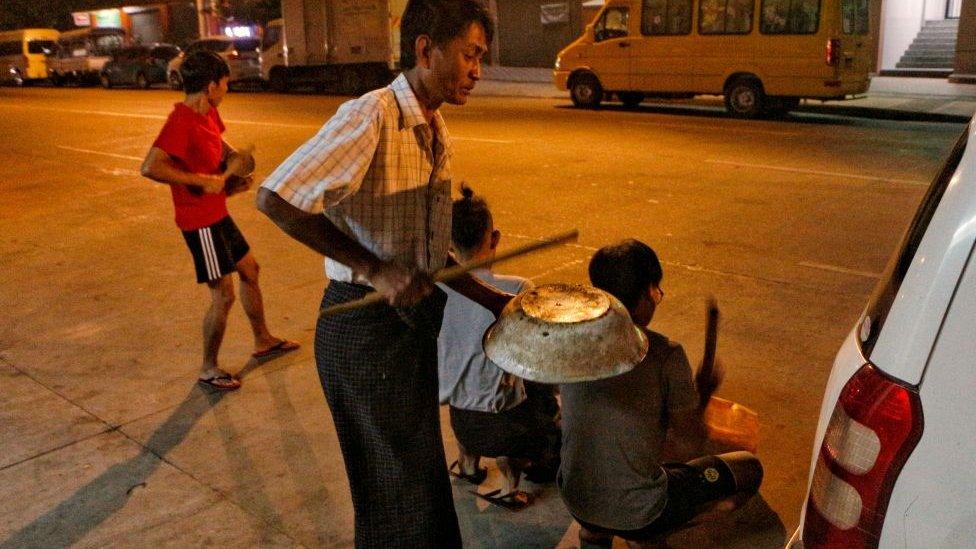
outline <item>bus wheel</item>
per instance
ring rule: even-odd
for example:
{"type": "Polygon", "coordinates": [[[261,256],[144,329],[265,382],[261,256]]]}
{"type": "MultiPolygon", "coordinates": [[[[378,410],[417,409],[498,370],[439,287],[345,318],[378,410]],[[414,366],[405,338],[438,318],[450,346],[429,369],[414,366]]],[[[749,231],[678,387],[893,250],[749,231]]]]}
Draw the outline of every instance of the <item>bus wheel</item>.
{"type": "Polygon", "coordinates": [[[109,77],[105,74],[101,74],[100,76],[100,80],[101,84],[104,89],[109,89],[112,87],[112,83],[109,77]]]}
{"type": "Polygon", "coordinates": [[[174,71],[170,73],[168,78],[169,86],[172,90],[181,90],[183,86],[181,77],[178,71],[174,71]]]}
{"type": "Polygon", "coordinates": [[[639,92],[621,92],[617,95],[625,107],[630,108],[634,108],[638,107],[645,97],[643,93],[639,92]]]}
{"type": "Polygon", "coordinates": [[[603,89],[597,78],[591,74],[584,74],[576,77],[571,88],[571,98],[574,105],[581,108],[594,108],[598,107],[603,97],[603,89]]]}
{"type": "Polygon", "coordinates": [[[740,118],[757,118],[763,114],[766,100],[761,83],[756,78],[738,78],[730,83],[725,90],[725,103],[726,109],[732,116],[740,118]]]}
{"type": "Polygon", "coordinates": [[[25,80],[21,73],[17,68],[12,71],[13,80],[13,84],[16,86],[21,87],[25,86],[25,80]]]}

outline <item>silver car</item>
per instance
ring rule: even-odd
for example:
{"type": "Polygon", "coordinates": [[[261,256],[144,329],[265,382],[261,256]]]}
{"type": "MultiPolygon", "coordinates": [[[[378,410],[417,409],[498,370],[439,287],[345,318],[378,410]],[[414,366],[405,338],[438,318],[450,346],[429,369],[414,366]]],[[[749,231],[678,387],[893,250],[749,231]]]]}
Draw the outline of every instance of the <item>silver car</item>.
{"type": "Polygon", "coordinates": [[[256,38],[235,38],[223,36],[214,36],[191,42],[182,53],[170,61],[167,68],[167,81],[172,89],[182,89],[182,80],[179,69],[187,55],[200,51],[211,51],[217,54],[226,61],[230,69],[230,83],[261,81],[261,69],[260,40],[256,38]]]}

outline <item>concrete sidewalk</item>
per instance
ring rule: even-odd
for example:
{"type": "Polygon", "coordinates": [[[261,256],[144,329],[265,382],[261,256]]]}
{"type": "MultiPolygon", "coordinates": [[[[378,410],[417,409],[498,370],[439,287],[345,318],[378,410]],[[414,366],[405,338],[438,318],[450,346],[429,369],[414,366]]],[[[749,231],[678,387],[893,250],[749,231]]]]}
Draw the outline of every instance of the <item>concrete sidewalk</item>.
{"type": "MultiPolygon", "coordinates": [[[[976,85],[949,83],[946,79],[931,78],[888,77],[877,76],[872,79],[870,90],[863,97],[841,101],[804,100],[797,111],[805,112],[874,118],[905,119],[919,119],[931,121],[966,122],[976,113],[976,85]]],[[[483,69],[483,79],[475,90],[476,95],[527,97],[569,100],[568,93],[555,88],[552,83],[552,70],[545,68],[531,68],[488,66],[483,69]]],[[[691,100],[662,100],[648,99],[643,105],[715,108],[723,108],[721,96],[699,96],[691,100]]]]}

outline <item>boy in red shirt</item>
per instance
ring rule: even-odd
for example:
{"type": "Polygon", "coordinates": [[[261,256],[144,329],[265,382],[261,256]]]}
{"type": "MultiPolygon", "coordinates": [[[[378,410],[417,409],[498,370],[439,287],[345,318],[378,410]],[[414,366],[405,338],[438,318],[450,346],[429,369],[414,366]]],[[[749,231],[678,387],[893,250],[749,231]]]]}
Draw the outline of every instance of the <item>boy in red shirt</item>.
{"type": "Polygon", "coordinates": [[[141,175],[171,187],[176,223],[181,230],[193,257],[198,283],[206,283],[210,289],[212,301],[204,320],[204,356],[199,382],[216,390],[233,390],[240,387],[240,381],[218,367],[217,356],[235,294],[231,273],[238,272],[241,280],[240,297],[254,334],[255,345],[254,358],[265,359],[298,349],[297,343],[272,336],[266,325],[261,292],[258,283],[258,265],[246,241],[229,215],[226,205],[226,196],[247,190],[253,182],[250,177],[232,188],[226,188],[221,166],[237,152],[224,141],[221,135],[225,129],[217,109],[227,91],[230,70],[223,59],[211,52],[199,52],[186,57],[180,69],[186,95],[184,101],[177,103],[143,163],[141,175]]]}

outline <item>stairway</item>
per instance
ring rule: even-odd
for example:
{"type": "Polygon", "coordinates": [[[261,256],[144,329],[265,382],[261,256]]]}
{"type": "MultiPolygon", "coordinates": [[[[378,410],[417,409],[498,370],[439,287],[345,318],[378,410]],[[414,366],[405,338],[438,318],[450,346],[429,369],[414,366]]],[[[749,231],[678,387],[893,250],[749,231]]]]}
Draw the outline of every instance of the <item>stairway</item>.
{"type": "Polygon", "coordinates": [[[947,20],[926,21],[913,42],[896,65],[897,69],[943,71],[952,71],[954,67],[958,26],[958,19],[945,19],[947,20]]]}

